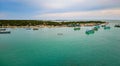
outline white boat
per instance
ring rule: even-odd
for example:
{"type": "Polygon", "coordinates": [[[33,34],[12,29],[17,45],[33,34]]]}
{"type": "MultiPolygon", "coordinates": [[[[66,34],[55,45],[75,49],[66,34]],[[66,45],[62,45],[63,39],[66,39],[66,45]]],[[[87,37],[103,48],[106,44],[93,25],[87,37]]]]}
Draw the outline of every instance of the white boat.
{"type": "Polygon", "coordinates": [[[0,34],[8,34],[12,32],[9,31],[0,31],[0,34]]]}
{"type": "Polygon", "coordinates": [[[1,28],[0,31],[5,31],[7,29],[1,28]]]}
{"type": "Polygon", "coordinates": [[[5,31],[7,30],[3,28],[1,29],[0,30],[0,34],[8,34],[12,32],[9,31],[5,31]]]}

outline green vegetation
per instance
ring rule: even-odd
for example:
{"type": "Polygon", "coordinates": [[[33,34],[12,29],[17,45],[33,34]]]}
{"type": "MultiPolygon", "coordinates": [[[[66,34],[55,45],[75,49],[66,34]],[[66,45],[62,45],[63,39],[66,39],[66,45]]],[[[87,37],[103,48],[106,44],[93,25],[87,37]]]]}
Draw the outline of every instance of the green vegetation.
{"type": "Polygon", "coordinates": [[[49,21],[35,20],[0,20],[0,26],[35,26],[40,25],[44,25],[48,26],[46,25],[53,26],[57,26],[68,25],[66,26],[71,25],[83,24],[92,23],[99,24],[104,23],[106,22],[98,21],[77,21],[63,22],[57,22],[49,21]]]}

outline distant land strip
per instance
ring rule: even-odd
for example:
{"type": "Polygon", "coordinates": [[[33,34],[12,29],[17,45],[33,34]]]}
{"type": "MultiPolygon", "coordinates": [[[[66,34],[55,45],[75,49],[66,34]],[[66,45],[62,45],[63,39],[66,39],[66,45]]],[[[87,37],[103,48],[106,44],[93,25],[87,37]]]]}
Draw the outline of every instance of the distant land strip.
{"type": "Polygon", "coordinates": [[[107,22],[101,21],[51,21],[37,20],[0,20],[0,27],[4,27],[7,26],[5,27],[14,26],[65,26],[70,27],[83,26],[92,26],[101,24],[105,24],[107,22]]]}

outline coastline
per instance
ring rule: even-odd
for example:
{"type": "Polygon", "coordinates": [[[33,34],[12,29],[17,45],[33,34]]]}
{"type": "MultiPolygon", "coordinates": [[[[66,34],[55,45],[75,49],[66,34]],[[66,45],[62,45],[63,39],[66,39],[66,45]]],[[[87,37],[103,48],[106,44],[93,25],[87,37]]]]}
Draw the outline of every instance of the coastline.
{"type": "Polygon", "coordinates": [[[104,24],[106,24],[104,25],[108,24],[108,22],[96,21],[76,21],[72,22],[74,21],[69,22],[71,21],[67,22],[62,22],[64,21],[60,22],[48,21],[44,21],[30,20],[0,20],[0,28],[45,28],[45,27],[49,28],[62,27],[80,27],[93,26],[104,24]]]}

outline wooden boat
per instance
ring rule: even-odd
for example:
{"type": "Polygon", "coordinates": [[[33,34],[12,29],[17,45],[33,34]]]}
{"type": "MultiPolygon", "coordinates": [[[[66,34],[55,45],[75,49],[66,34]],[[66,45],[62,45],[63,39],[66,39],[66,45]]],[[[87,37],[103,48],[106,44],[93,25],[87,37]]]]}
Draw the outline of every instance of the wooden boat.
{"type": "Polygon", "coordinates": [[[98,25],[96,26],[94,27],[98,29],[101,27],[98,25]]]}
{"type": "Polygon", "coordinates": [[[106,25],[101,25],[101,27],[106,27],[106,25]]]}
{"type": "Polygon", "coordinates": [[[74,30],[80,30],[80,28],[79,27],[75,27],[74,30]]]}
{"type": "Polygon", "coordinates": [[[99,28],[95,27],[91,30],[98,31],[98,29],[99,28]]]}
{"type": "Polygon", "coordinates": [[[0,30],[0,31],[4,31],[7,30],[3,28],[1,29],[0,30]]]}
{"type": "Polygon", "coordinates": [[[63,33],[57,33],[57,35],[63,35],[63,33]]]}
{"type": "Polygon", "coordinates": [[[33,28],[33,30],[40,30],[37,28],[33,28]]]}
{"type": "Polygon", "coordinates": [[[110,26],[106,26],[106,27],[103,28],[105,29],[110,29],[111,27],[110,26]]]}
{"type": "Polygon", "coordinates": [[[26,30],[31,30],[31,28],[26,28],[26,30]]]}
{"type": "Polygon", "coordinates": [[[94,34],[96,32],[93,30],[88,30],[84,33],[89,34],[94,34]]]}
{"type": "Polygon", "coordinates": [[[10,34],[12,32],[8,31],[0,31],[0,34],[10,34]]]}
{"type": "Polygon", "coordinates": [[[118,25],[113,26],[115,27],[120,27],[119,23],[118,25]]]}

